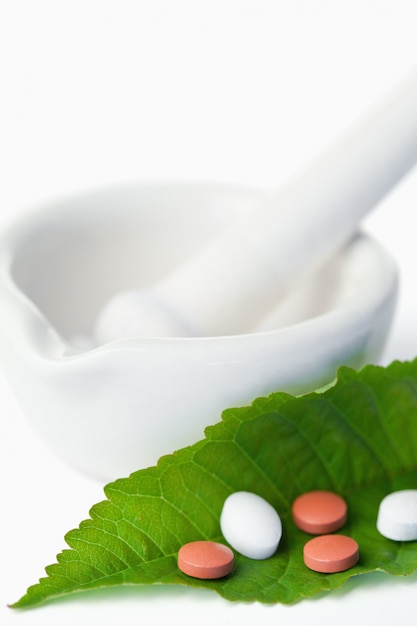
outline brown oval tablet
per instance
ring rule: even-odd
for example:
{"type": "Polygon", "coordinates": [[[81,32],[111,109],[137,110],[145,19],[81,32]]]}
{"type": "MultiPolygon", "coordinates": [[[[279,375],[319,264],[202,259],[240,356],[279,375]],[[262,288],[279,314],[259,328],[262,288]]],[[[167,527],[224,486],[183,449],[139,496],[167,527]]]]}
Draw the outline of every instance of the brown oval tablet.
{"type": "Polygon", "coordinates": [[[339,495],[329,491],[321,490],[307,492],[301,495],[294,501],[292,508],[293,519],[295,524],[302,530],[310,534],[328,534],[340,529],[346,523],[347,517],[347,505],[344,499],[339,495]]]}
{"type": "Polygon", "coordinates": [[[351,568],[358,562],[359,556],[359,550],[357,542],[349,536],[332,534],[330,535],[321,535],[310,540],[305,544],[303,553],[305,565],[312,570],[323,573],[332,573],[341,572],[351,568]]]}
{"type": "Polygon", "coordinates": [[[202,540],[188,543],[182,546],[178,553],[178,566],[181,571],[190,576],[202,579],[214,579],[223,577],[229,574],[233,570],[234,555],[231,549],[224,545],[216,542],[202,540]]]}

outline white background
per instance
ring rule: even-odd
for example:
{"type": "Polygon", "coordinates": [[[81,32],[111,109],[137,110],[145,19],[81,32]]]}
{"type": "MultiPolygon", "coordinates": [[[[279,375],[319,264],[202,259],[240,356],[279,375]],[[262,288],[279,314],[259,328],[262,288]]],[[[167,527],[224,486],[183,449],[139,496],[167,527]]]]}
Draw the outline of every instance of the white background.
{"type": "MultiPolygon", "coordinates": [[[[1,0],[0,5],[0,173],[0,228],[34,205],[63,194],[115,182],[162,180],[209,180],[258,185],[272,189],[303,164],[417,63],[417,3],[413,0],[241,0],[179,1],[75,0],[1,0]]],[[[102,486],[62,464],[32,430],[29,416],[20,413],[5,377],[0,370],[1,432],[0,442],[1,488],[0,546],[0,624],[38,625],[147,623],[151,620],[179,618],[183,624],[237,623],[287,624],[364,623],[390,625],[397,619],[400,605],[403,624],[414,624],[417,574],[401,580],[378,574],[353,580],[341,590],[291,607],[231,604],[210,593],[166,587],[123,589],[83,595],[31,611],[19,612],[6,608],[43,574],[43,569],[64,546],[63,535],[85,518],[91,505],[102,498],[102,486]]],[[[381,362],[417,356],[414,208],[417,200],[417,173],[415,169],[366,221],[365,226],[381,240],[397,259],[402,282],[396,318],[381,362]]]]}

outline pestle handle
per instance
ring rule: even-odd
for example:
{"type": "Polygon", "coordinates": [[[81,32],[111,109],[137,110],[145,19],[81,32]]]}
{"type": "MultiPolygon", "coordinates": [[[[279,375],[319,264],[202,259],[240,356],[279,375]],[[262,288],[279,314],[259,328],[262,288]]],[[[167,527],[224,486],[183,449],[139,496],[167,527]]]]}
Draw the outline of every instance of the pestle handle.
{"type": "Polygon", "coordinates": [[[250,328],[266,313],[292,281],[322,264],[352,236],[361,220],[395,185],[411,168],[417,160],[417,70],[410,76],[333,145],[329,148],[302,172],[270,197],[266,203],[246,219],[233,224],[157,286],[157,293],[204,334],[235,333],[238,328],[250,328]]]}
{"type": "Polygon", "coordinates": [[[372,110],[361,118],[352,129],[326,150],[298,175],[269,197],[265,203],[247,217],[230,225],[196,254],[178,267],[150,292],[137,291],[115,299],[106,306],[97,321],[96,334],[99,343],[123,336],[147,336],[220,335],[247,332],[261,321],[295,280],[323,264],[354,234],[361,220],[394,186],[417,161],[417,70],[398,86],[372,110]]]}

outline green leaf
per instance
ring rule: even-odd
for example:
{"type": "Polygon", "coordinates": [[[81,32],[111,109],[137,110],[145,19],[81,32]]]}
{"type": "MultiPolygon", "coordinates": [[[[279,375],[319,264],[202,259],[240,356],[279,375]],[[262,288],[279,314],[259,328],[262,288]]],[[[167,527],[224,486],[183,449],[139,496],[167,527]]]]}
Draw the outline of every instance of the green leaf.
{"type": "Polygon", "coordinates": [[[375,525],[379,503],[383,496],[396,489],[415,487],[417,482],[417,360],[410,363],[395,362],[387,368],[369,366],[358,372],[344,367],[339,370],[335,385],[323,392],[296,397],[281,393],[258,399],[249,407],[226,410],[220,423],[207,429],[205,439],[160,460],[157,466],[139,471],[124,479],[117,480],[105,487],[106,500],[92,507],[89,518],[64,537],[69,547],[57,556],[57,563],[46,568],[47,576],[31,588],[13,607],[28,607],[63,594],[105,586],[160,583],[208,587],[230,600],[291,603],[319,592],[339,587],[351,576],[377,570],[404,575],[417,569],[417,542],[394,542],[380,536],[375,525]],[[202,538],[222,541],[218,519],[225,498],[237,489],[256,492],[275,506],[283,521],[283,538],[276,554],[265,561],[256,561],[237,555],[234,572],[228,577],[215,581],[204,581],[188,577],[177,569],[177,551],[183,543],[202,538]],[[318,488],[335,490],[347,499],[350,519],[342,532],[356,538],[360,549],[360,560],[353,569],[337,574],[319,574],[306,569],[302,559],[303,544],[310,538],[292,524],[290,509],[294,498],[302,492],[318,488]]]}

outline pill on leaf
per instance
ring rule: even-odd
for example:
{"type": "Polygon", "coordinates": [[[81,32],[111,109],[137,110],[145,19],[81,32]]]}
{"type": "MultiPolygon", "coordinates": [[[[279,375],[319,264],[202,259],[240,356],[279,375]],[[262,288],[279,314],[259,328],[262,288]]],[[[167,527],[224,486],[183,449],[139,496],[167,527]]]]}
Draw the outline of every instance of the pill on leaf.
{"type": "Polygon", "coordinates": [[[337,494],[330,491],[320,490],[305,493],[297,497],[293,503],[292,510],[293,520],[297,527],[310,534],[328,534],[340,529],[346,523],[347,517],[347,505],[344,499],[337,494]]]}
{"type": "Polygon", "coordinates": [[[332,534],[328,535],[321,535],[309,540],[305,545],[303,552],[304,562],[307,567],[312,570],[323,573],[332,573],[341,572],[351,568],[358,562],[359,556],[359,548],[357,543],[353,538],[343,535],[332,534]]]}
{"type": "Polygon", "coordinates": [[[408,541],[417,540],[417,490],[413,489],[394,491],[389,494],[381,501],[378,512],[377,521],[377,528],[380,533],[387,538],[396,541],[408,541]]]}
{"type": "Polygon", "coordinates": [[[214,579],[221,578],[231,573],[234,562],[234,554],[230,548],[220,543],[211,541],[202,540],[187,543],[181,547],[178,553],[178,566],[181,571],[192,577],[202,579],[214,579]]]}
{"type": "Polygon", "coordinates": [[[240,491],[230,495],[224,503],[220,519],[220,525],[224,537],[235,550],[246,557],[259,560],[268,558],[276,552],[282,535],[282,525],[280,517],[274,508],[264,499],[258,495],[250,492],[240,491]]]}

